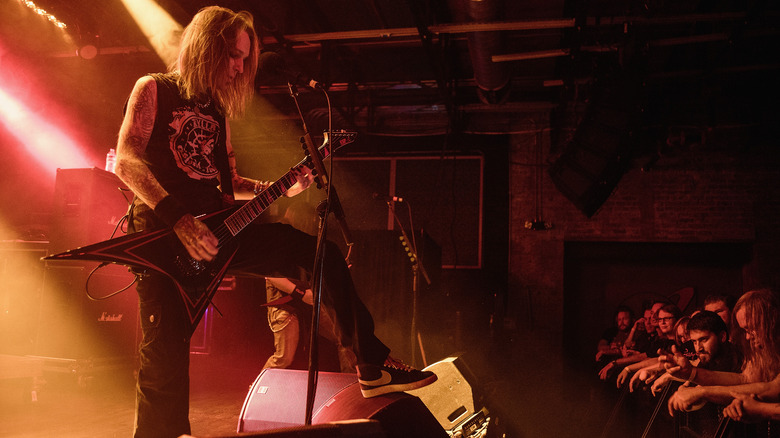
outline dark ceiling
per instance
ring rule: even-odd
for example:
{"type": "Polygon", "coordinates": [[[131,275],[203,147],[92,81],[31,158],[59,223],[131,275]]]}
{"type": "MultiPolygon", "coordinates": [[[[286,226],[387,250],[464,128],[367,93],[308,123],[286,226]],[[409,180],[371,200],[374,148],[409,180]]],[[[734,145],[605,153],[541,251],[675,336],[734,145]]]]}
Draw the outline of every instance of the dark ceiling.
{"type": "MultiPolygon", "coordinates": [[[[595,101],[619,102],[620,111],[638,113],[637,122],[644,129],[655,127],[670,138],[687,129],[689,139],[720,129],[743,128],[757,133],[777,124],[779,3],[766,1],[634,1],[386,0],[236,0],[218,2],[225,7],[253,12],[264,50],[281,53],[289,66],[325,84],[339,116],[348,124],[414,135],[446,132],[509,133],[528,129],[521,121],[530,113],[548,112],[554,124],[563,124],[595,101]]],[[[96,43],[101,56],[129,56],[150,46],[118,0],[39,0],[39,4],[69,24],[71,33],[80,44],[96,43]]],[[[50,56],[74,51],[18,31],[23,14],[8,13],[1,22],[4,41],[14,50],[34,56],[50,56]]],[[[263,75],[257,81],[262,93],[287,112],[293,112],[285,82],[263,75]]],[[[157,0],[176,20],[185,25],[197,10],[211,3],[199,0],[157,0]]],[[[319,97],[309,104],[323,106],[319,97]]]]}

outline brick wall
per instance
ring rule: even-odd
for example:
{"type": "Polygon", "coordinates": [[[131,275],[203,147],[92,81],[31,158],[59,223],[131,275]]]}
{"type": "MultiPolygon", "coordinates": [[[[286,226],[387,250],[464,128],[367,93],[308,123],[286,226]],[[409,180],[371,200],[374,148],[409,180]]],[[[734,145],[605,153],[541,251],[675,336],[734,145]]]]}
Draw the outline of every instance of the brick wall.
{"type": "Polygon", "coordinates": [[[550,149],[549,130],[541,129],[513,136],[511,144],[510,195],[509,301],[507,314],[517,319],[518,327],[549,335],[554,340],[560,340],[563,314],[564,241],[616,242],[753,242],[753,260],[746,265],[743,271],[744,290],[759,286],[778,284],[780,259],[776,254],[780,238],[777,228],[780,211],[780,173],[764,160],[724,160],[704,163],[663,160],[647,172],[634,167],[625,174],[612,194],[597,213],[588,218],[557,190],[546,171],[550,149]],[[547,230],[528,230],[523,224],[532,219],[540,219],[552,227],[547,230]]]}

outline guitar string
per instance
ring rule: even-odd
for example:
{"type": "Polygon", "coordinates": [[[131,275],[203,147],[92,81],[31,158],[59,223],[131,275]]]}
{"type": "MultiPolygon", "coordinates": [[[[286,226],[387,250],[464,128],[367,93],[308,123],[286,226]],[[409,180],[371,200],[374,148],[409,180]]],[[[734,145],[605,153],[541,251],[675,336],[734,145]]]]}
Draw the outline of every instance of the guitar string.
{"type": "MultiPolygon", "coordinates": [[[[212,231],[218,239],[218,248],[222,247],[227,240],[233,237],[255,219],[277,199],[283,195],[296,182],[292,181],[292,173],[288,172],[243,206],[231,215],[212,231]],[[226,223],[235,217],[236,232],[234,233],[226,223]],[[254,209],[254,206],[264,200],[266,201],[266,205],[260,205],[261,208],[254,209]],[[253,215],[247,212],[251,209],[255,210],[253,215]]],[[[327,158],[331,154],[326,145],[330,142],[326,141],[318,150],[322,151],[323,158],[327,158]]],[[[292,168],[300,167],[307,162],[308,158],[306,158],[292,168]]],[[[348,143],[342,143],[339,147],[348,143]]]]}
{"type": "Polygon", "coordinates": [[[218,239],[218,248],[222,247],[225,242],[239,232],[250,223],[266,209],[272,203],[284,193],[279,187],[286,190],[293,185],[288,180],[293,176],[288,172],[276,182],[271,185],[249,202],[236,211],[221,224],[212,231],[218,239]],[[236,233],[234,234],[226,223],[232,219],[235,223],[236,233]],[[262,204],[262,201],[266,201],[265,205],[260,205],[261,208],[253,208],[258,204],[262,204]],[[254,209],[254,215],[248,212],[254,209]]]}

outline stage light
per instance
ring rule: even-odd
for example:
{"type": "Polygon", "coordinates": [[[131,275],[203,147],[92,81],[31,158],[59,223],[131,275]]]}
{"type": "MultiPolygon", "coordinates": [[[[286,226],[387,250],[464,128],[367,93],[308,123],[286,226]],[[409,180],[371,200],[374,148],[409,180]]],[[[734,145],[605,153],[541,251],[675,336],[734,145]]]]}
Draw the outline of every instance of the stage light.
{"type": "Polygon", "coordinates": [[[82,153],[82,148],[57,127],[51,123],[44,117],[37,114],[13,96],[0,88],[0,122],[4,125],[6,130],[19,140],[20,144],[25,145],[31,156],[45,168],[54,173],[57,168],[70,168],[89,167],[89,161],[82,153]]]}
{"type": "Polygon", "coordinates": [[[20,0],[21,3],[39,15],[45,18],[59,28],[63,29],[67,28],[67,25],[52,14],[49,13],[44,9],[37,5],[31,0],[20,0]]]}
{"type": "Polygon", "coordinates": [[[98,54],[99,52],[96,46],[92,44],[87,44],[80,47],[77,51],[78,56],[86,60],[94,59],[98,54]]]}
{"type": "Polygon", "coordinates": [[[122,3],[138,25],[154,50],[165,64],[169,65],[176,60],[180,36],[183,27],[172,18],[165,10],[152,0],[122,0],[122,3]]]}

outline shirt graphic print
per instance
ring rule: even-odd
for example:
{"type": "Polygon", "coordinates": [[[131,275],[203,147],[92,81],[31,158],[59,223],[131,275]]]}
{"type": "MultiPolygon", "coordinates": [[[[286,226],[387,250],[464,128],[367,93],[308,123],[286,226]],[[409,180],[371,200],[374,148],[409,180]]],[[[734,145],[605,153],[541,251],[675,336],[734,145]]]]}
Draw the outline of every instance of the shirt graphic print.
{"type": "Polygon", "coordinates": [[[191,178],[200,180],[217,178],[219,173],[215,162],[214,149],[218,143],[219,135],[219,124],[212,116],[195,111],[191,108],[186,107],[173,110],[173,121],[169,125],[171,129],[169,137],[171,150],[175,158],[177,166],[191,178]]]}

